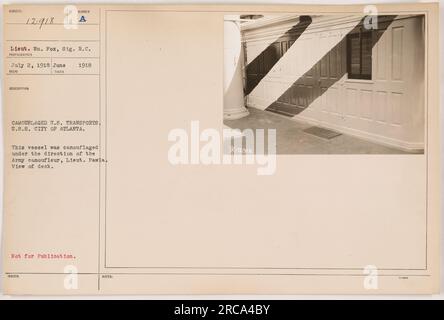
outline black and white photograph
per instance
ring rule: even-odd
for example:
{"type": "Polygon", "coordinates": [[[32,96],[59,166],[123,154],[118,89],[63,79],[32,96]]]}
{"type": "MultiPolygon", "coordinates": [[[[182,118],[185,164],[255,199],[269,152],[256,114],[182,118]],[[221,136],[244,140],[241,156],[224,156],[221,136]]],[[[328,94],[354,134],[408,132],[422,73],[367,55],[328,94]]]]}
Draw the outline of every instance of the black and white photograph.
{"type": "Polygon", "coordinates": [[[425,128],[425,62],[424,15],[391,15],[357,16],[345,15],[244,14],[240,15],[224,15],[224,126],[234,129],[276,129],[276,154],[422,154],[424,150],[425,128]]]}

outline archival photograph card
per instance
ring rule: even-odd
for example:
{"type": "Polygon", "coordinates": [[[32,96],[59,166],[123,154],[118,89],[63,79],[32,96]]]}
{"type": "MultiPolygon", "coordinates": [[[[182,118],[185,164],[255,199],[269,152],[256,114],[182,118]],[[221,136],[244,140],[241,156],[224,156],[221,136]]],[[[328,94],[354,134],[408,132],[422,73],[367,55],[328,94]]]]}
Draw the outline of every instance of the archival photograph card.
{"type": "Polygon", "coordinates": [[[62,295],[106,294],[432,294],[440,291],[440,165],[438,4],[431,3],[366,6],[262,5],[3,5],[3,110],[4,156],[3,285],[5,294],[62,295]]]}

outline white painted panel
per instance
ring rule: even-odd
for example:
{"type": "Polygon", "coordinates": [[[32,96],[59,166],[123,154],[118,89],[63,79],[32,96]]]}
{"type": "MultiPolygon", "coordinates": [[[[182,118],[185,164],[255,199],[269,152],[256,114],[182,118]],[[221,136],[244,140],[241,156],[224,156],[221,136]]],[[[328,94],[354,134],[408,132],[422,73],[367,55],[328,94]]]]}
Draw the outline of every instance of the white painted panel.
{"type": "Polygon", "coordinates": [[[348,115],[352,116],[356,116],[357,115],[358,101],[358,93],[356,89],[351,88],[347,88],[346,93],[347,114],[348,115]]]}
{"type": "Polygon", "coordinates": [[[374,106],[376,110],[376,119],[377,121],[386,122],[387,120],[387,92],[383,91],[379,91],[377,92],[376,93],[376,105],[374,106]]]}
{"type": "Polygon", "coordinates": [[[373,94],[372,96],[372,91],[366,90],[361,90],[360,93],[360,100],[359,102],[361,106],[361,117],[367,119],[371,119],[371,114],[372,100],[373,94]]]}
{"type": "Polygon", "coordinates": [[[392,123],[397,125],[401,125],[402,123],[402,95],[403,94],[399,93],[392,92],[391,95],[392,116],[392,123]]]}
{"type": "MultiPolygon", "coordinates": [[[[385,39],[387,38],[381,36],[377,44],[376,43],[376,48],[373,49],[373,53],[376,53],[375,61],[376,63],[376,78],[379,80],[386,80],[387,78],[386,71],[387,73],[387,68],[388,64],[387,61],[389,57],[387,50],[387,45],[388,39],[385,39]]],[[[378,31],[379,33],[383,33],[383,31],[378,31]]]]}
{"type": "Polygon", "coordinates": [[[328,99],[329,107],[329,111],[333,113],[338,113],[338,89],[333,87],[330,87],[327,93],[328,93],[328,99]]]}
{"type": "Polygon", "coordinates": [[[403,50],[403,31],[404,27],[394,27],[392,30],[392,80],[403,80],[403,66],[402,62],[403,50]]]}
{"type": "Polygon", "coordinates": [[[345,99],[345,94],[343,90],[338,86],[336,90],[337,90],[338,97],[337,98],[337,111],[341,116],[345,116],[347,113],[347,103],[345,99]]]}

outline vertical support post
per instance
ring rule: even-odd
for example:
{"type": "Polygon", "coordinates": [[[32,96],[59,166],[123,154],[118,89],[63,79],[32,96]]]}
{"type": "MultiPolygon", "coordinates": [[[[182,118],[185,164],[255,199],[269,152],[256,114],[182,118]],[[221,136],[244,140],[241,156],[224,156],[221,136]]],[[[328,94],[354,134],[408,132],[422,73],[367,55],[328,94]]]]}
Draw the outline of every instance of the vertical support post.
{"type": "Polygon", "coordinates": [[[224,23],[224,111],[223,115],[224,119],[238,119],[247,116],[249,113],[245,107],[244,98],[242,73],[243,57],[243,50],[242,48],[239,16],[225,16],[224,23]]]}

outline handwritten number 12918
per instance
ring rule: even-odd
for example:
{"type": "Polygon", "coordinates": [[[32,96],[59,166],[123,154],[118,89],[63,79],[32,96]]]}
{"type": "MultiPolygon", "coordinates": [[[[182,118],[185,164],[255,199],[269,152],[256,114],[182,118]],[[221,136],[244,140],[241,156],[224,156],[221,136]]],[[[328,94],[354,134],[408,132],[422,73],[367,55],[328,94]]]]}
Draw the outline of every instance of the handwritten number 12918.
{"type": "Polygon", "coordinates": [[[40,30],[43,26],[44,25],[49,25],[54,24],[54,17],[47,17],[39,18],[31,17],[27,19],[26,24],[29,25],[38,25],[40,30]]]}

